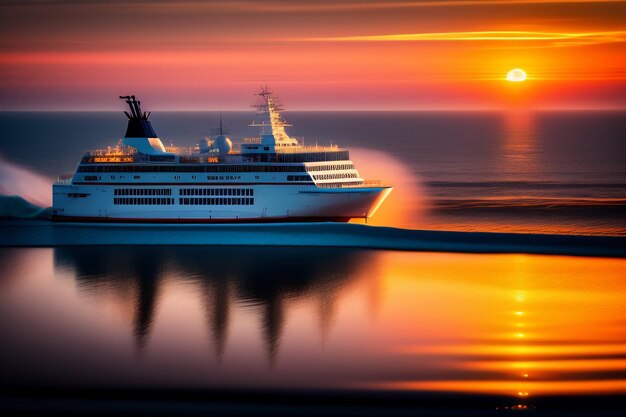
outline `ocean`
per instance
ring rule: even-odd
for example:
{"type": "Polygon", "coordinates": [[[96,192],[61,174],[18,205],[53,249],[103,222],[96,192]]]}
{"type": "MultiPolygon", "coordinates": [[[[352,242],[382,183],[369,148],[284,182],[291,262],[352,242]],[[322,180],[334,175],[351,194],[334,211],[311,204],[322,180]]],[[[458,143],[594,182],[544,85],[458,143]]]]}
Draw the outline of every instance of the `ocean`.
{"type": "MultiPolygon", "coordinates": [[[[436,235],[438,251],[380,250],[343,247],[295,247],[286,245],[213,245],[76,245],[41,247],[0,247],[0,409],[12,412],[55,410],[67,415],[110,414],[131,409],[152,414],[174,410],[187,414],[274,415],[278,414],[375,415],[415,415],[417,411],[441,415],[480,415],[528,411],[536,415],[619,415],[626,388],[626,258],[571,255],[592,253],[542,250],[533,255],[522,247],[541,241],[622,242],[626,231],[626,112],[288,112],[283,115],[293,126],[288,132],[310,144],[335,144],[349,148],[358,169],[368,178],[379,178],[394,186],[394,192],[368,224],[408,229],[457,231],[455,239],[473,244],[486,232],[498,232],[497,241],[505,241],[511,232],[528,234],[517,238],[519,253],[450,253],[444,234],[436,235]],[[536,234],[595,235],[602,236],[541,236],[536,234]]],[[[34,205],[4,205],[0,234],[18,234],[34,220],[21,220],[49,203],[49,185],[58,174],[71,173],[85,150],[113,145],[125,132],[125,118],[119,113],[0,112],[0,194],[22,196],[34,205]]],[[[165,144],[194,145],[219,123],[217,112],[156,112],[150,119],[165,144]]],[[[227,112],[221,114],[233,140],[254,135],[251,113],[227,112]]],[[[98,241],[98,228],[80,235],[98,241]]]]}
{"type": "MultiPolygon", "coordinates": [[[[370,224],[416,229],[537,233],[626,235],[626,111],[577,111],[568,112],[288,112],[283,115],[294,126],[287,131],[306,144],[334,144],[348,148],[362,175],[371,179],[381,179],[394,186],[394,191],[370,224]]],[[[125,132],[125,116],[120,112],[0,112],[0,155],[4,161],[45,176],[51,181],[59,175],[73,172],[84,151],[114,145],[125,132]]],[[[219,124],[218,112],[156,112],[151,118],[154,128],[166,145],[193,146],[219,124]]],[[[223,112],[222,117],[231,137],[236,141],[257,134],[256,128],[248,127],[254,116],[251,112],[223,112]]],[[[1,186],[10,189],[11,185],[4,182],[1,186]]],[[[20,177],[11,180],[20,183],[20,177]]]]}
{"type": "Polygon", "coordinates": [[[127,406],[157,414],[177,403],[182,410],[208,411],[234,415],[273,415],[296,411],[341,416],[351,409],[351,415],[415,415],[416,409],[439,415],[483,415],[511,409],[540,411],[552,415],[575,411],[581,415],[604,415],[600,412],[622,407],[626,386],[626,282],[626,261],[622,258],[390,251],[337,248],[302,248],[271,246],[79,246],[36,248],[0,248],[0,407],[10,410],[37,410],[39,402],[66,415],[88,415],[93,410],[113,414],[127,406]]]}

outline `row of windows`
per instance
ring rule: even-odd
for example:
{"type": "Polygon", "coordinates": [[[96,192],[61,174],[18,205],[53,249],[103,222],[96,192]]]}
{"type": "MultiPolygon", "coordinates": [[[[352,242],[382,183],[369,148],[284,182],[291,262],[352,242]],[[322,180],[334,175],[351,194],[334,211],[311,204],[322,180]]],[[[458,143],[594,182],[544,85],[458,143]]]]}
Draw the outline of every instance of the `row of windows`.
{"type": "Polygon", "coordinates": [[[182,205],[254,205],[254,198],[205,198],[179,198],[179,204],[182,205]]]}
{"type": "Polygon", "coordinates": [[[288,181],[310,181],[311,179],[312,178],[308,175],[288,175],[287,178],[288,181]]]}
{"type": "Polygon", "coordinates": [[[349,187],[353,187],[357,185],[362,185],[365,183],[362,181],[358,181],[356,182],[347,182],[327,183],[319,183],[318,186],[320,188],[338,188],[349,187]]]}
{"type": "Polygon", "coordinates": [[[248,165],[150,165],[79,165],[77,172],[149,172],[248,172],[305,172],[305,166],[292,166],[248,165]]]}
{"type": "Polygon", "coordinates": [[[188,188],[186,189],[180,189],[178,193],[182,196],[254,196],[254,189],[228,188],[208,188],[198,189],[188,188]]]}
{"type": "Polygon", "coordinates": [[[169,198],[143,197],[120,197],[118,198],[114,198],[114,204],[117,205],[174,205],[174,198],[169,198]]]}
{"type": "Polygon", "coordinates": [[[173,155],[150,155],[148,159],[152,162],[174,162],[175,160],[175,156],[173,155]]]}
{"type": "MultiPolygon", "coordinates": [[[[295,153],[285,152],[252,154],[248,153],[237,155],[237,161],[246,162],[268,162],[287,163],[310,162],[344,161],[349,159],[349,151],[345,150],[335,150],[337,151],[301,153],[295,153]]],[[[235,155],[225,155],[229,162],[234,162],[235,155]]]]}
{"type": "MultiPolygon", "coordinates": [[[[245,149],[253,150],[257,150],[261,148],[261,146],[255,145],[243,145],[242,147],[245,149]]],[[[269,151],[269,147],[267,146],[266,146],[262,148],[264,149],[262,150],[269,151]]]]}
{"type": "Polygon", "coordinates": [[[143,189],[133,188],[131,189],[115,189],[113,194],[117,196],[120,195],[127,196],[131,195],[136,196],[136,195],[143,196],[152,196],[156,195],[160,196],[167,195],[172,195],[172,189],[143,189]]]}
{"type": "MultiPolygon", "coordinates": [[[[252,162],[287,163],[318,162],[343,161],[349,160],[349,151],[345,150],[339,150],[337,151],[302,153],[273,153],[230,155],[226,155],[227,162],[239,164],[243,163],[252,162]]],[[[85,168],[104,168],[104,171],[94,170],[78,171],[81,172],[188,172],[190,168],[178,165],[156,167],[167,169],[164,171],[137,171],[133,170],[138,166],[126,165],[113,166],[114,170],[110,170],[111,166],[97,166],[82,167],[85,168]]],[[[207,166],[216,170],[196,171],[191,172],[285,172],[281,170],[277,171],[258,171],[264,167],[240,165],[239,166],[249,167],[250,171],[223,171],[218,170],[226,165],[207,166]]],[[[89,163],[93,162],[91,156],[85,156],[81,162],[84,163],[89,163]]],[[[185,157],[180,159],[185,162],[185,157]]]]}
{"type": "Polygon", "coordinates": [[[354,165],[352,164],[332,164],[330,165],[308,166],[306,171],[318,171],[339,170],[350,170],[354,169],[354,165]]]}
{"type": "Polygon", "coordinates": [[[276,161],[279,162],[289,163],[298,162],[313,162],[336,161],[342,161],[349,160],[349,151],[343,150],[339,151],[320,152],[310,153],[280,153],[276,154],[276,161]]]}
{"type": "Polygon", "coordinates": [[[314,175],[314,178],[317,180],[341,179],[358,178],[358,175],[353,173],[343,173],[339,174],[332,174],[314,175]]]}

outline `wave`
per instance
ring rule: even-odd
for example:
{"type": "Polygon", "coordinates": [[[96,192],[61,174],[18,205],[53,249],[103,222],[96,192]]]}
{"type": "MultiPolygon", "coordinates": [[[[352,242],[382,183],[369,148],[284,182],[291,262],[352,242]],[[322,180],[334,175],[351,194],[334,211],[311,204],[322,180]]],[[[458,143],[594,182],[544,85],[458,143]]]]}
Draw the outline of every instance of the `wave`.
{"type": "Polygon", "coordinates": [[[19,196],[6,196],[0,195],[0,218],[27,219],[42,219],[50,217],[52,208],[50,207],[45,207],[38,206],[27,201],[23,198],[19,196]]]}
{"type": "Polygon", "coordinates": [[[31,203],[43,207],[47,207],[52,205],[52,180],[41,175],[7,161],[0,157],[0,195],[5,196],[18,196],[31,203]]]}
{"type": "Polygon", "coordinates": [[[453,188],[461,188],[465,187],[472,188],[526,188],[539,189],[552,188],[562,189],[572,188],[576,189],[581,188],[613,188],[622,189],[626,188],[626,183],[602,183],[564,182],[542,181],[428,181],[424,184],[430,187],[453,188]]]}
{"type": "Polygon", "coordinates": [[[440,198],[432,199],[433,208],[439,210],[458,210],[481,209],[514,209],[518,210],[529,209],[535,210],[538,209],[553,210],[564,209],[588,209],[595,210],[602,209],[621,210],[626,209],[626,199],[622,198],[556,198],[534,197],[491,197],[489,198],[440,198]]]}
{"type": "Polygon", "coordinates": [[[412,223],[426,215],[429,197],[419,178],[413,174],[409,166],[400,160],[385,152],[366,148],[352,147],[350,151],[350,155],[363,178],[381,180],[386,184],[392,185],[394,189],[369,221],[370,225],[385,226],[401,226],[412,223]]]}

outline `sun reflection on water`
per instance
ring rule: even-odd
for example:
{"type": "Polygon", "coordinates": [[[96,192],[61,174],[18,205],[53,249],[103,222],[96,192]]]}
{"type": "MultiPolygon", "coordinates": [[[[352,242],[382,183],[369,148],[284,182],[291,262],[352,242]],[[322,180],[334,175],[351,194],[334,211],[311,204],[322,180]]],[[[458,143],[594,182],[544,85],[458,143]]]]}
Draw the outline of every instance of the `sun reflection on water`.
{"type": "Polygon", "coordinates": [[[524,181],[534,178],[537,173],[546,171],[541,165],[541,155],[537,143],[536,122],[536,114],[525,111],[514,111],[503,114],[503,121],[504,125],[501,148],[499,152],[500,159],[498,165],[503,178],[515,181],[524,181]]]}
{"type": "Polygon", "coordinates": [[[399,389],[491,393],[496,393],[526,400],[538,395],[626,392],[626,381],[623,377],[626,363],[623,358],[626,353],[625,322],[626,304],[623,300],[624,283],[618,278],[625,268],[624,260],[557,257],[539,257],[519,255],[485,256],[429,254],[394,268],[387,273],[389,283],[397,288],[398,297],[393,296],[393,310],[402,309],[399,299],[418,293],[427,294],[437,305],[422,306],[427,311],[414,313],[414,319],[393,330],[387,341],[394,355],[408,356],[416,360],[440,364],[437,377],[429,378],[430,373],[416,368],[413,377],[402,380],[373,383],[373,386],[399,389]],[[403,334],[401,343],[389,343],[398,334],[403,334]],[[432,323],[424,323],[419,317],[435,317],[432,323]],[[416,285],[422,290],[409,291],[416,285]],[[407,340],[409,334],[415,335],[412,340],[407,340]]]}
{"type": "Polygon", "coordinates": [[[6,341],[0,364],[7,378],[53,384],[59,382],[115,386],[119,384],[216,387],[353,388],[504,395],[512,400],[506,407],[531,406],[534,399],[544,395],[626,393],[626,308],[624,275],[626,260],[618,259],[520,255],[482,255],[344,250],[329,248],[103,248],[1,249],[0,302],[5,314],[0,326],[0,337],[6,341]]]}

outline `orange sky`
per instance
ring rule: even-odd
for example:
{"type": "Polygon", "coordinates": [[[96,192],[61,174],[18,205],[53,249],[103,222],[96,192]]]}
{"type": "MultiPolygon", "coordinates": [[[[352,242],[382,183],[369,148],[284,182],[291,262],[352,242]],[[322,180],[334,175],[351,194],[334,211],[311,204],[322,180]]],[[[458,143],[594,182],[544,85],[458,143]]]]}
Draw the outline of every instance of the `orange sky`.
{"type": "Polygon", "coordinates": [[[29,0],[3,2],[0,6],[0,109],[119,109],[118,94],[138,94],[150,109],[248,109],[252,94],[263,82],[278,92],[288,109],[481,109],[529,107],[538,108],[626,108],[626,23],[626,1],[536,0],[344,1],[239,1],[229,2],[121,0],[117,1],[29,0]],[[515,84],[504,81],[507,70],[517,67],[527,70],[528,81],[515,84]]]}

